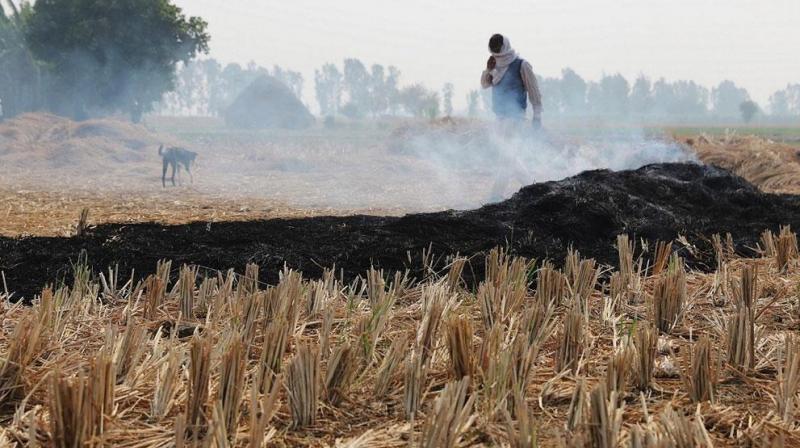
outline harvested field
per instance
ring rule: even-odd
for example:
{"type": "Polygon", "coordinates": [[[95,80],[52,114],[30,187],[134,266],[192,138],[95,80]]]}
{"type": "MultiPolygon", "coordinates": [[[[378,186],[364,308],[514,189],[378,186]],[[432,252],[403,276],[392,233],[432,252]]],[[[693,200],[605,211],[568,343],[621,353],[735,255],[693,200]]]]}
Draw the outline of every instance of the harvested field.
{"type": "MultiPolygon", "coordinates": [[[[47,122],[24,136],[3,134],[1,144],[25,142],[0,155],[4,177],[0,190],[0,314],[0,441],[22,445],[88,444],[114,446],[518,446],[741,446],[792,446],[800,444],[796,415],[800,367],[798,349],[800,272],[796,236],[781,224],[800,229],[800,197],[762,192],[795,192],[790,175],[770,174],[781,162],[750,166],[738,154],[760,147],[736,140],[691,142],[702,159],[731,169],[760,188],[724,170],[690,163],[657,164],[630,171],[588,171],[567,179],[525,186],[510,199],[469,211],[400,215],[407,210],[442,210],[463,188],[436,192],[443,180],[412,185],[392,183],[420,170],[419,154],[390,146],[380,133],[353,140],[342,150],[325,135],[302,136],[183,134],[221,173],[202,165],[197,185],[161,190],[154,145],[165,138],[138,127],[123,134],[148,146],[121,145],[120,129],[103,144],[102,122],[79,132],[73,123],[47,122]],[[78,165],[59,165],[58,153],[89,144],[88,173],[78,165]],[[316,208],[356,173],[362,176],[332,208],[316,208]],[[365,193],[380,199],[373,208],[355,207],[365,193]],[[416,195],[441,199],[419,203],[393,201],[416,195]],[[21,150],[31,150],[35,168],[27,172],[21,150]],[[87,226],[75,228],[82,209],[89,209],[87,226]],[[343,159],[354,158],[363,162],[357,171],[343,159]],[[116,160],[116,152],[142,157],[116,160]],[[380,191],[360,190],[384,182],[380,191]]],[[[484,191],[492,185],[489,174],[467,169],[473,191],[484,191]]],[[[577,143],[563,142],[579,160],[590,160],[577,143]]],[[[475,193],[458,198],[466,205],[484,200],[475,193]]],[[[768,141],[759,151],[775,150],[768,141]]]]}
{"type": "Polygon", "coordinates": [[[610,269],[571,251],[562,271],[545,262],[515,258],[498,249],[471,263],[485,265],[485,274],[474,289],[463,283],[467,260],[455,256],[440,270],[425,256],[422,275],[411,281],[390,271],[365,271],[360,282],[341,282],[331,271],[312,281],[287,268],[275,286],[265,286],[254,264],[239,275],[160,263],[154,275],[128,280],[128,273],[112,270],[98,278],[78,259],[65,286],[45,290],[31,307],[3,303],[0,378],[2,439],[23,445],[85,442],[125,447],[199,444],[217,446],[472,446],[638,446],[644,438],[661,440],[664,446],[793,446],[800,442],[797,426],[798,346],[793,335],[800,326],[796,295],[800,285],[796,238],[788,231],[762,237],[761,256],[753,259],[736,258],[723,238],[716,248],[717,269],[709,274],[685,269],[679,255],[651,247],[648,251],[625,237],[617,239],[618,259],[610,269]],[[670,305],[669,326],[661,333],[652,327],[664,301],[670,305]]]}
{"type": "Polygon", "coordinates": [[[687,139],[687,143],[694,148],[700,159],[707,164],[712,164],[732,171],[738,175],[743,177],[763,191],[777,193],[800,194],[800,149],[796,146],[776,142],[762,137],[729,135],[720,137],[701,136],[687,139]]]}

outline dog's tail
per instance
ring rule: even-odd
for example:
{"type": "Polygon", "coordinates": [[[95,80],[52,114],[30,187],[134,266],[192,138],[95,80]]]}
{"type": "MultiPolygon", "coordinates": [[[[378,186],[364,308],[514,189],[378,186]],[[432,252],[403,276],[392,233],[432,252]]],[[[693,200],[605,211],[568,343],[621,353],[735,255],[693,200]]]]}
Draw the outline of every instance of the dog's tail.
{"type": "Polygon", "coordinates": [[[158,152],[159,156],[162,156],[163,154],[163,145],[162,143],[159,147],[158,152]]]}

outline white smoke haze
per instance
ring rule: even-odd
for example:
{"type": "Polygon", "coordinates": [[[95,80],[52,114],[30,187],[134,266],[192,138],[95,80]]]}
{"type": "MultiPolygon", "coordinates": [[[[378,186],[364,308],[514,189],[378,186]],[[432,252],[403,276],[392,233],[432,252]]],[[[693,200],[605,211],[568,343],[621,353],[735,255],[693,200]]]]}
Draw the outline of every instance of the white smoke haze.
{"type": "Polygon", "coordinates": [[[586,137],[566,137],[564,131],[532,130],[529,123],[516,124],[495,123],[475,126],[464,131],[431,131],[409,136],[396,150],[418,158],[435,176],[428,181],[437,184],[442,190],[438,196],[452,198],[454,207],[474,207],[508,198],[521,187],[529,184],[563,179],[587,170],[603,169],[618,170],[635,169],[648,164],[675,162],[697,162],[696,155],[675,142],[664,138],[645,137],[644,131],[634,130],[600,133],[586,137]]]}
{"type": "Polygon", "coordinates": [[[520,188],[531,183],[558,180],[592,169],[634,169],[650,163],[696,161],[695,155],[668,138],[648,137],[644,131],[628,129],[617,131],[555,127],[533,132],[528,122],[516,127],[490,121],[459,119],[372,122],[326,128],[318,125],[306,130],[241,131],[228,129],[197,118],[176,119],[180,127],[161,117],[149,117],[147,125],[152,131],[113,119],[75,123],[57,117],[35,116],[28,119],[10,120],[0,126],[0,186],[122,196],[156,197],[177,202],[208,199],[214,204],[224,201],[250,208],[254,200],[331,213],[361,212],[398,214],[449,209],[469,209],[508,198],[520,188]],[[160,143],[182,146],[199,153],[193,184],[185,173],[178,176],[179,187],[161,187],[161,161],[156,152],[160,143]]]}

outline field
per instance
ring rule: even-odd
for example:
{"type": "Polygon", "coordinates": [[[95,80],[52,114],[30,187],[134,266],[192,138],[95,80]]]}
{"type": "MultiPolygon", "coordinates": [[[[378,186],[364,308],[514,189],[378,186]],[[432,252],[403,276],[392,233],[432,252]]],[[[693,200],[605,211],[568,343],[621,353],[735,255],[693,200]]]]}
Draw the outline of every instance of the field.
{"type": "MultiPolygon", "coordinates": [[[[724,172],[668,163],[645,171],[589,174],[525,189],[511,199],[470,212],[448,212],[485,204],[496,173],[527,159],[501,158],[494,166],[454,162],[448,146],[485,148],[478,123],[348,125],[302,132],[230,132],[213,121],[159,120],[139,129],[104,120],[80,125],[52,117],[33,116],[0,127],[0,261],[2,294],[10,296],[21,273],[41,281],[34,300],[2,301],[0,349],[0,444],[60,446],[559,446],[798,446],[797,412],[800,383],[800,260],[795,233],[783,224],[800,225],[800,199],[766,193],[800,194],[800,160],[791,139],[777,143],[762,137],[668,128],[680,143],[653,146],[675,162],[695,157],[733,171],[758,188],[724,172]],[[194,183],[162,189],[157,146],[161,142],[185,145],[201,153],[194,183]],[[426,132],[429,127],[459,134],[455,140],[426,132]],[[426,136],[423,147],[401,145],[418,134],[426,136]],[[420,154],[442,148],[443,158],[420,154]],[[88,223],[78,223],[83,209],[88,209],[88,223]]],[[[600,131],[550,134],[547,144],[569,153],[565,163],[590,164],[606,161],[579,141],[595,141],[603,149],[639,149],[645,139],[614,147],[600,131]]],[[[551,180],[532,168],[503,185],[505,198],[528,181],[551,180]]],[[[474,162],[475,152],[465,152],[460,159],[474,162]]]]}

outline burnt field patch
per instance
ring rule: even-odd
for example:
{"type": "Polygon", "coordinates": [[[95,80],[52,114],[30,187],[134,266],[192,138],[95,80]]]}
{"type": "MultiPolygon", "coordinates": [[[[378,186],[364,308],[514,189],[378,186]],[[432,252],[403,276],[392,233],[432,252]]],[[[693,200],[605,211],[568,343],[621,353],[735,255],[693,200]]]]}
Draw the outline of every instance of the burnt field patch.
{"type": "MultiPolygon", "coordinates": [[[[594,170],[559,181],[536,184],[525,187],[508,200],[472,210],[407,215],[403,217],[350,216],[212,223],[200,222],[183,225],[137,224],[108,224],[92,227],[81,237],[56,237],[0,238],[0,266],[9,289],[18,297],[32,298],[44,284],[69,278],[72,264],[83,250],[96,273],[118,264],[121,273],[134,270],[137,279],[154,272],[159,259],[172,259],[175,267],[184,263],[222,270],[243,270],[247,262],[260,265],[262,279],[273,283],[284,264],[314,278],[322,274],[323,268],[334,266],[348,279],[363,273],[371,266],[388,270],[419,269],[422,251],[430,248],[434,255],[479,255],[496,246],[505,246],[514,254],[537,259],[549,258],[561,263],[570,245],[586,256],[611,265],[617,261],[616,236],[623,233],[648,242],[676,240],[682,234],[691,245],[680,250],[691,266],[702,270],[715,264],[709,236],[730,233],[738,253],[751,256],[762,230],[777,230],[780,225],[800,226],[800,196],[764,194],[741,178],[719,168],[694,164],[656,164],[629,171],[594,170]]],[[[483,264],[477,261],[464,275],[482,277],[483,264]]]]}

